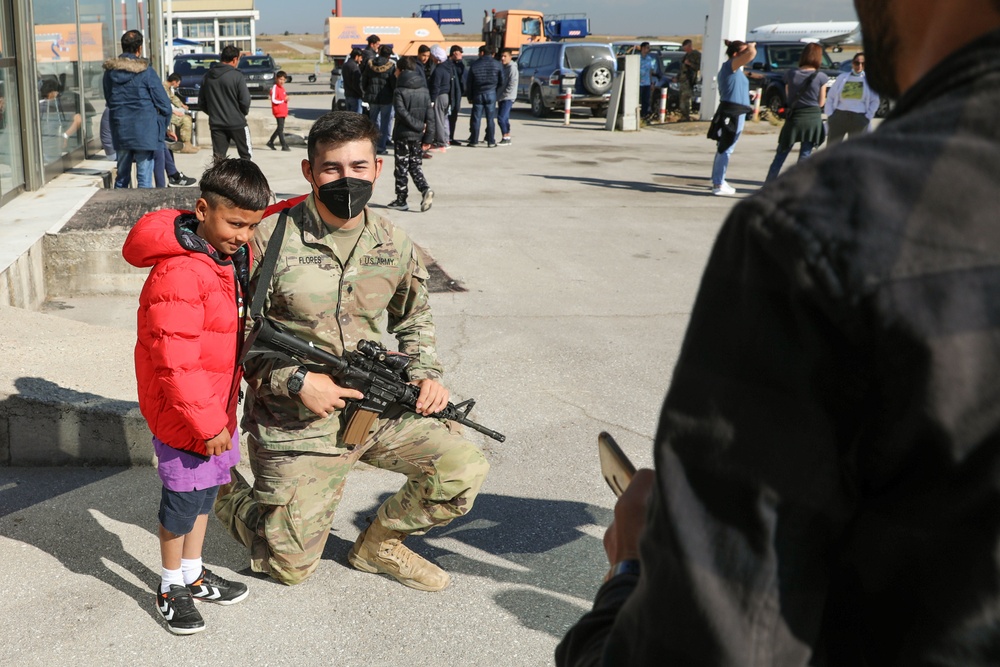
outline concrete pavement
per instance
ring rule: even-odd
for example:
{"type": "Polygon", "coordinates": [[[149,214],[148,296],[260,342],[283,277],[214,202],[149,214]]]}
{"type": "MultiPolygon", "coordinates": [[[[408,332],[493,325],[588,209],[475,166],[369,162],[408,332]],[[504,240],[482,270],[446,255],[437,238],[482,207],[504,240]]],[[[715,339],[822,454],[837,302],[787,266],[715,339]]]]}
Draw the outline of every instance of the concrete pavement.
{"type": "MultiPolygon", "coordinates": [[[[385,211],[469,291],[432,295],[440,352],[454,397],[479,399],[473,418],[508,435],[504,445],[470,434],[486,451],[492,471],[470,516],[411,544],[453,573],[453,586],[439,594],[422,593],[346,566],[346,553],[367,516],[401,483],[398,476],[362,466],[352,474],[319,570],[304,584],[289,588],[246,574],[246,553],[211,520],[205,556],[211,567],[249,583],[252,595],[242,604],[223,608],[201,606],[209,629],[189,638],[168,634],[153,609],[152,590],[160,574],[155,533],[159,483],[153,467],[0,468],[0,586],[0,614],[10,625],[0,643],[0,663],[14,665],[92,664],[197,665],[546,665],[561,634],[588,608],[606,567],[600,540],[615,500],[598,473],[596,433],[608,429],[638,465],[651,465],[651,439],[708,251],[733,198],[712,197],[707,190],[714,145],[699,135],[657,129],[628,134],[603,132],[603,121],[580,117],[565,128],[557,118],[535,119],[516,106],[512,147],[454,148],[425,162],[425,173],[437,196],[429,213],[385,211]]],[[[0,372],[0,391],[13,397],[26,388],[88,403],[106,401],[134,408],[131,356],[133,296],[80,295],[62,298],[45,313],[0,308],[0,341],[8,361],[0,372]]],[[[761,185],[777,138],[768,132],[743,137],[731,164],[730,182],[745,194],[761,185]]],[[[299,164],[306,151],[270,152],[257,134],[256,159],[281,197],[306,191],[299,164]]],[[[289,127],[307,128],[328,99],[294,105],[289,127]]],[[[384,205],[394,198],[389,155],[372,204],[384,205]]],[[[210,158],[206,153],[176,156],[181,170],[196,177],[210,158]]],[[[71,439],[72,434],[50,432],[41,424],[30,437],[71,439]]]]}

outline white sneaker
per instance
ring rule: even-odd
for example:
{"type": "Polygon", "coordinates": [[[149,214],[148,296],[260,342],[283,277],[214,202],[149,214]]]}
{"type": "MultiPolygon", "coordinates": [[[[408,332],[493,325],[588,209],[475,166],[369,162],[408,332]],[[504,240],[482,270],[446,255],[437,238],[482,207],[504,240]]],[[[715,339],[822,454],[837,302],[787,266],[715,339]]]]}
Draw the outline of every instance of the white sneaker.
{"type": "Polygon", "coordinates": [[[723,184],[717,186],[713,186],[712,191],[713,195],[720,196],[731,195],[736,194],[736,190],[726,182],[721,183],[723,184]]]}

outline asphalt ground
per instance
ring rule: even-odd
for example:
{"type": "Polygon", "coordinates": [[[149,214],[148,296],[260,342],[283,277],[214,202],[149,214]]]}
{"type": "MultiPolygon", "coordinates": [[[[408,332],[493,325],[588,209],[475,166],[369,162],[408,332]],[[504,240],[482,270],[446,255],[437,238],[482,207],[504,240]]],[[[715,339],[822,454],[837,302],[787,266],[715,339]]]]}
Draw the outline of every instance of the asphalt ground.
{"type": "MultiPolygon", "coordinates": [[[[8,628],[0,642],[0,665],[481,665],[547,665],[562,634],[588,608],[607,566],[600,541],[615,503],[598,470],[596,434],[609,430],[638,466],[651,466],[651,441],[703,268],[718,228],[737,198],[713,197],[708,190],[714,147],[698,124],[624,134],[605,132],[601,121],[580,115],[566,128],[558,117],[534,119],[520,103],[513,116],[513,146],[492,149],[456,147],[425,162],[425,173],[437,196],[428,213],[380,210],[406,230],[465,291],[432,294],[439,350],[454,399],[477,398],[474,419],[508,436],[502,445],[471,432],[493,467],[470,515],[408,544],[452,573],[454,583],[442,593],[416,592],[382,576],[357,572],[346,565],[346,555],[364,521],[402,482],[396,474],[361,466],[352,474],[318,571],[302,585],[288,587],[249,574],[246,553],[211,519],[204,556],[211,569],[250,585],[250,598],[232,607],[201,606],[209,629],[197,635],[179,638],[168,633],[154,608],[153,594],[160,572],[156,534],[159,482],[154,468],[0,468],[0,614],[8,628]]],[[[19,373],[115,400],[135,400],[128,329],[134,321],[135,298],[68,299],[24,318],[33,342],[90,350],[81,360],[31,353],[18,356],[19,373]]],[[[772,127],[761,126],[742,138],[731,163],[730,181],[744,197],[760,186],[777,142],[772,127]]],[[[271,153],[257,136],[255,157],[280,197],[306,191],[300,165],[305,149],[271,153]]],[[[303,133],[326,108],[328,97],[292,96],[290,130],[303,133]]],[[[371,205],[381,207],[393,199],[392,156],[388,156],[371,205]]],[[[208,163],[208,152],[176,156],[181,171],[197,176],[208,163]]],[[[266,101],[254,101],[254,114],[268,114],[266,101]]],[[[465,139],[468,117],[463,115],[457,136],[465,139]]]]}

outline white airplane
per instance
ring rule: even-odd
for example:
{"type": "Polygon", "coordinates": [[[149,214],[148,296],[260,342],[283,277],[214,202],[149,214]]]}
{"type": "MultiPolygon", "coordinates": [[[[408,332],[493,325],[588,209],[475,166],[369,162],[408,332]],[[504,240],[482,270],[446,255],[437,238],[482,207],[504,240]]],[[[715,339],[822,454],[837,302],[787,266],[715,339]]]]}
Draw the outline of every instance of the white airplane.
{"type": "Polygon", "coordinates": [[[782,23],[761,26],[750,30],[746,41],[766,42],[783,41],[818,41],[825,45],[852,45],[861,43],[860,23],[856,21],[836,22],[822,22],[782,23]]]}

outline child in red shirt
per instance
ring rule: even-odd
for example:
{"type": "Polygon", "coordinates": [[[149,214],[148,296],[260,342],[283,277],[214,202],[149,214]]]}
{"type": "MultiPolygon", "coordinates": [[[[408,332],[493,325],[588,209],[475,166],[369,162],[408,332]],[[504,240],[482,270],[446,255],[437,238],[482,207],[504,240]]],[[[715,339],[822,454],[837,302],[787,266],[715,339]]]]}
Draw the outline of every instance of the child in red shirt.
{"type": "Polygon", "coordinates": [[[268,148],[276,150],[274,143],[276,138],[280,140],[283,151],[290,151],[284,135],[284,123],[288,113],[287,95],[284,86],[287,76],[286,72],[282,71],[278,71],[275,76],[275,85],[271,87],[270,98],[272,111],[277,123],[277,127],[267,143],[268,148]]]}

